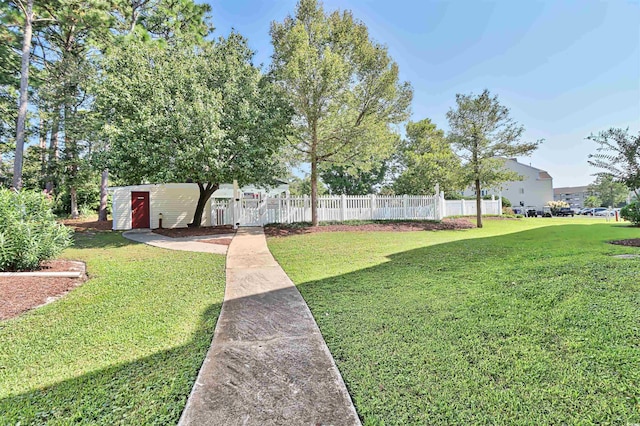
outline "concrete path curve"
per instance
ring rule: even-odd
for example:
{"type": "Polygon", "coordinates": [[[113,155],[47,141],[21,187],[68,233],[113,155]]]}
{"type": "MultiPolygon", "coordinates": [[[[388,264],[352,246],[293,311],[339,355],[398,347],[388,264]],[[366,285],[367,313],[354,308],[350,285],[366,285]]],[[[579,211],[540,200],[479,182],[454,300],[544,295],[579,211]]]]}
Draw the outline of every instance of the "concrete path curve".
{"type": "Polygon", "coordinates": [[[161,248],[184,251],[203,252],[207,253],[224,254],[228,251],[226,245],[198,242],[201,240],[210,240],[218,238],[232,238],[234,234],[223,234],[173,238],[154,233],[149,230],[136,230],[123,232],[123,237],[138,242],[161,248]]]}
{"type": "Polygon", "coordinates": [[[269,252],[262,228],[240,228],[228,249],[225,298],[212,343],[178,425],[361,425],[341,376],[324,341],[307,305],[294,285],[269,252]]]}

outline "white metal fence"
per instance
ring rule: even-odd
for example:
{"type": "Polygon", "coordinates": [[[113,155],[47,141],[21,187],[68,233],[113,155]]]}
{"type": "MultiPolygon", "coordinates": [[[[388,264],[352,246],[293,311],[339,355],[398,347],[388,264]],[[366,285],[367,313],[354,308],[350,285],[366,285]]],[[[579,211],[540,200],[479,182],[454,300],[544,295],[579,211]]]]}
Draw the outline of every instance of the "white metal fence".
{"type": "MultiPolygon", "coordinates": [[[[318,221],[377,220],[438,220],[450,216],[476,215],[476,201],[464,200],[445,200],[442,193],[437,196],[380,196],[376,195],[358,196],[326,196],[318,197],[318,221]]],[[[217,225],[230,224],[245,226],[259,226],[271,223],[311,222],[311,199],[307,196],[289,196],[287,197],[268,197],[261,199],[241,199],[237,201],[222,199],[212,200],[211,206],[213,223],[217,225]]],[[[501,214],[501,200],[482,200],[482,214],[501,214]]]]}

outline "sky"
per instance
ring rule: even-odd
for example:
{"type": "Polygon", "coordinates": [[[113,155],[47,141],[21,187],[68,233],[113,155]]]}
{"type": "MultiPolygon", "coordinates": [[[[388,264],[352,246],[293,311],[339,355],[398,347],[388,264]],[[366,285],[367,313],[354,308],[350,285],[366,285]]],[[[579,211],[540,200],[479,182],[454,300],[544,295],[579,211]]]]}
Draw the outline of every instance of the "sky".
{"type": "MultiPolygon", "coordinates": [[[[521,162],[548,171],[553,178],[554,187],[581,186],[591,183],[597,170],[587,164],[588,155],[595,152],[597,145],[585,137],[612,127],[629,128],[635,135],[640,129],[640,0],[620,0],[600,1],[588,0],[566,1],[502,0],[498,1],[466,0],[435,1],[425,0],[324,0],[325,11],[350,9],[355,17],[366,24],[373,40],[387,46],[390,55],[399,65],[401,79],[410,82],[414,90],[411,120],[430,119],[444,130],[448,130],[446,112],[455,105],[455,94],[481,93],[485,88],[499,97],[500,103],[510,109],[512,118],[526,128],[523,141],[545,140],[531,156],[517,158],[521,162]]],[[[248,38],[250,47],[256,51],[255,64],[268,68],[272,51],[269,29],[271,21],[281,21],[295,10],[296,0],[210,0],[216,35],[226,35],[233,29],[248,38]]]]}

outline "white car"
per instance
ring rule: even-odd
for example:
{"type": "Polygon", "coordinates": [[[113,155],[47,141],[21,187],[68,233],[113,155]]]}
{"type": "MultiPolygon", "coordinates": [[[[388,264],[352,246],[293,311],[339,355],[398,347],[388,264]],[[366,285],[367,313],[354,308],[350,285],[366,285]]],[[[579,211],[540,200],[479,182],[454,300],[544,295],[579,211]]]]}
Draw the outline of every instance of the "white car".
{"type": "Polygon", "coordinates": [[[594,213],[593,214],[594,216],[605,217],[612,216],[614,215],[614,211],[613,210],[605,209],[595,209],[594,213]]]}

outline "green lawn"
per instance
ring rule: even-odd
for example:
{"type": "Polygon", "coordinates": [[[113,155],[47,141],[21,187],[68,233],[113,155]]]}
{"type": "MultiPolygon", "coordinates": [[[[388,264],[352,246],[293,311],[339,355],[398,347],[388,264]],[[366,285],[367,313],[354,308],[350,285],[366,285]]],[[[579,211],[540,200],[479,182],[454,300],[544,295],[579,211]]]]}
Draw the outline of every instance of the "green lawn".
{"type": "Polygon", "coordinates": [[[128,242],[118,233],[97,233],[76,238],[75,247],[64,252],[63,257],[86,261],[90,280],[60,300],[14,319],[0,322],[0,425],[22,424],[129,424],[134,425],[173,424],[177,422],[210,343],[223,298],[224,284],[224,256],[170,251],[128,242]]]}
{"type": "Polygon", "coordinates": [[[345,380],[364,425],[429,424],[640,424],[640,259],[616,259],[611,254],[640,253],[640,249],[606,244],[611,239],[640,238],[640,229],[595,219],[541,218],[516,221],[486,221],[485,228],[462,231],[395,233],[321,233],[269,239],[270,249],[305,297],[345,380]]]}

